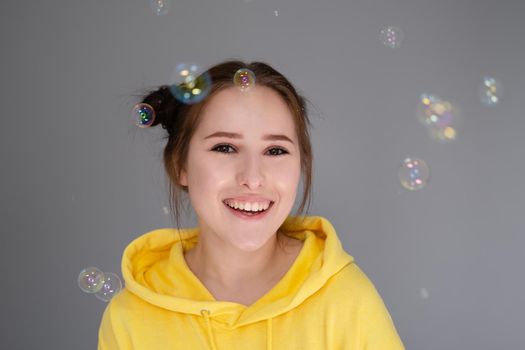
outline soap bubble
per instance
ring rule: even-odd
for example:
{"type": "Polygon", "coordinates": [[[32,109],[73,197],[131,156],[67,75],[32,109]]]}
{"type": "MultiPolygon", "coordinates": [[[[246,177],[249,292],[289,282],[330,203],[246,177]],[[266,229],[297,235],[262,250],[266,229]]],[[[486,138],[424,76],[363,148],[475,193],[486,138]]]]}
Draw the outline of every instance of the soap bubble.
{"type": "Polygon", "coordinates": [[[403,39],[404,35],[401,29],[396,27],[390,26],[386,27],[384,27],[380,32],[380,39],[383,44],[388,47],[392,48],[392,49],[400,47],[401,43],[403,39]]]}
{"type": "Polygon", "coordinates": [[[418,118],[421,123],[425,125],[431,137],[439,141],[450,141],[456,139],[457,135],[457,130],[460,123],[460,114],[456,107],[451,103],[442,99],[435,95],[427,94],[422,94],[420,97],[420,103],[418,107],[418,118]]]}
{"type": "Polygon", "coordinates": [[[95,294],[96,297],[101,300],[107,302],[122,289],[122,283],[120,279],[116,274],[109,272],[105,272],[104,275],[105,276],[104,281],[101,287],[95,294]]]}
{"type": "Polygon", "coordinates": [[[484,77],[482,85],[480,89],[480,97],[482,102],[486,105],[491,106],[496,104],[501,100],[502,89],[501,85],[499,81],[491,77],[484,77]]]}
{"type": "Polygon", "coordinates": [[[256,80],[255,75],[251,70],[244,68],[240,68],[235,74],[233,80],[234,84],[242,90],[240,91],[246,91],[250,90],[254,85],[255,87],[255,82],[256,80]]]}
{"type": "Polygon", "coordinates": [[[89,293],[95,293],[99,291],[103,287],[104,279],[104,275],[102,271],[95,267],[88,267],[80,272],[78,279],[78,284],[82,291],[89,293]]]}
{"type": "Polygon", "coordinates": [[[413,158],[406,158],[403,162],[399,170],[398,176],[402,186],[409,190],[417,190],[421,189],[426,186],[429,179],[430,172],[428,166],[424,160],[413,158]]]}
{"type": "Polygon", "coordinates": [[[152,106],[146,103],[140,103],[135,105],[132,111],[132,118],[135,124],[141,128],[146,128],[152,125],[155,119],[155,111],[152,106]]]}
{"type": "Polygon", "coordinates": [[[170,0],[150,0],[150,6],[156,15],[164,15],[168,13],[170,5],[170,0]]]}
{"type": "Polygon", "coordinates": [[[427,289],[423,287],[424,288],[421,288],[420,292],[422,299],[428,299],[429,297],[429,293],[427,289]]]}
{"type": "Polygon", "coordinates": [[[180,63],[175,69],[171,77],[171,81],[170,90],[174,97],[183,103],[188,104],[194,104],[203,100],[208,94],[211,88],[211,79],[208,73],[200,68],[197,64],[191,63],[180,63]]]}

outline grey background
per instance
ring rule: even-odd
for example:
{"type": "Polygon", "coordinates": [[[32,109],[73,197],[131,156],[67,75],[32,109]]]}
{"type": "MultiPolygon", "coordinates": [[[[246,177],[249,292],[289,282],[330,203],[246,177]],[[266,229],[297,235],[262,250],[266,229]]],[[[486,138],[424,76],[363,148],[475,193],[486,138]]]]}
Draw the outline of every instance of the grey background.
{"type": "Polygon", "coordinates": [[[310,101],[314,150],[314,200],[310,213],[330,218],[349,252],[374,283],[388,307],[407,349],[525,349],[524,275],[523,271],[525,187],[524,142],[525,52],[525,3],[521,1],[428,1],[374,0],[346,1],[180,0],[172,3],[166,16],[155,16],[147,1],[55,1],[3,2],[0,9],[2,126],[0,130],[1,167],[1,225],[0,264],[2,272],[0,349],[95,349],[100,319],[106,304],[78,289],[76,280],[80,270],[91,265],[120,274],[121,252],[131,240],[152,229],[174,225],[162,208],[167,205],[167,185],[162,166],[163,130],[141,130],[130,123],[130,110],[141,92],[167,82],[173,69],[179,62],[194,61],[206,67],[229,58],[267,61],[288,77],[310,101]],[[457,104],[464,124],[455,143],[440,143],[429,138],[415,113],[420,93],[432,93],[457,104]],[[408,156],[423,158],[431,167],[431,180],[424,190],[410,192],[402,188],[396,175],[402,160],[408,156]],[[499,79],[505,91],[499,104],[489,108],[479,101],[478,88],[485,74],[499,79]],[[379,29],[391,25],[402,28],[405,36],[400,48],[391,50],[380,43],[379,29]]]}

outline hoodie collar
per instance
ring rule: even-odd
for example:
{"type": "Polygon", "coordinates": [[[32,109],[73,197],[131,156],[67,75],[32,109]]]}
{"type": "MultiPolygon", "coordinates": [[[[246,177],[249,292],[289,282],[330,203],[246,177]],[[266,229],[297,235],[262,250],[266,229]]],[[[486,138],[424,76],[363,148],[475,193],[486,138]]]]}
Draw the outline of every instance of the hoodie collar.
{"type": "Polygon", "coordinates": [[[248,306],[226,301],[217,301],[189,268],[184,258],[184,252],[197,243],[200,233],[199,228],[186,228],[180,230],[180,235],[175,228],[166,228],[150,231],[131,242],[124,251],[122,261],[122,271],[127,290],[149,303],[168,310],[194,315],[203,319],[207,326],[211,348],[215,350],[212,327],[221,327],[227,329],[235,329],[252,323],[264,321],[267,323],[269,350],[271,346],[272,319],[296,307],[325,285],[328,279],[354,260],[345,252],[334,228],[328,220],[319,216],[295,217],[289,216],[280,228],[284,234],[304,241],[301,251],[290,269],[278,283],[265,295],[253,304],[248,306]]]}

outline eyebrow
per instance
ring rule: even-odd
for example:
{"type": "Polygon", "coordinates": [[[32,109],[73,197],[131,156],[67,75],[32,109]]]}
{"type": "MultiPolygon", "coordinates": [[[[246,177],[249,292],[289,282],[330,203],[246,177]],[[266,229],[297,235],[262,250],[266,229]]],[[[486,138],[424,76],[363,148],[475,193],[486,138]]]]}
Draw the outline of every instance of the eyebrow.
{"type": "MultiPolygon", "coordinates": [[[[208,139],[214,137],[225,137],[237,139],[241,139],[243,138],[241,134],[231,132],[219,131],[205,137],[204,139],[208,139]]],[[[267,135],[263,135],[262,139],[265,140],[278,140],[287,141],[293,144],[295,144],[294,143],[290,138],[285,135],[273,134],[265,134],[267,135]]]]}

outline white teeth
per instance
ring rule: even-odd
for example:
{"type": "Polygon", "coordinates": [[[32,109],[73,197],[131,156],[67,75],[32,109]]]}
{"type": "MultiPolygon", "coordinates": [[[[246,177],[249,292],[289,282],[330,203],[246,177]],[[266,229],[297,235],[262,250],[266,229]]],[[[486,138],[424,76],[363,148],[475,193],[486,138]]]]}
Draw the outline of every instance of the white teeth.
{"type": "Polygon", "coordinates": [[[266,203],[252,203],[246,202],[248,203],[241,202],[231,201],[227,200],[229,201],[224,201],[224,203],[233,208],[248,211],[255,211],[253,212],[266,210],[270,206],[270,202],[266,203]]]}

